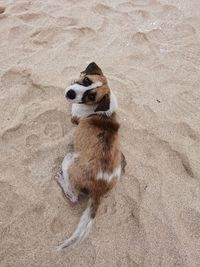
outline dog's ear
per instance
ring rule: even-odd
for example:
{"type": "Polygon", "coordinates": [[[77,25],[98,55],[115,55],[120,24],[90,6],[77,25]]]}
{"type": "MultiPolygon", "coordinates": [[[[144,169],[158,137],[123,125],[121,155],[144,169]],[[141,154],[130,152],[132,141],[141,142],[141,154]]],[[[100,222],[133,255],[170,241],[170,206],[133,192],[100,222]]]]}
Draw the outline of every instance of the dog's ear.
{"type": "Polygon", "coordinates": [[[103,75],[103,72],[102,71],[95,62],[93,62],[89,64],[85,70],[80,73],[88,75],[95,75],[93,74],[99,75],[103,75]]]}
{"type": "Polygon", "coordinates": [[[100,111],[105,111],[109,110],[110,106],[110,95],[108,94],[106,94],[101,100],[98,105],[96,109],[95,108],[95,112],[100,111]]]}

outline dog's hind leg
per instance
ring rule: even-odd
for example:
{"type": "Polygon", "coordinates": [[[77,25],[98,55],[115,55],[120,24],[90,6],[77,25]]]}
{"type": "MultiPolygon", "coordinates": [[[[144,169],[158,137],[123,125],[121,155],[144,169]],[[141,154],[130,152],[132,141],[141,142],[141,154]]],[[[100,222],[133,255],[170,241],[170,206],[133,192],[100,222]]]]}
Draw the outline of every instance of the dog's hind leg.
{"type": "Polygon", "coordinates": [[[69,198],[70,201],[74,203],[78,201],[78,195],[72,188],[69,177],[69,170],[70,166],[74,163],[74,160],[79,156],[75,153],[68,153],[65,157],[62,163],[62,170],[61,170],[56,174],[55,179],[63,191],[66,197],[69,198]]]}

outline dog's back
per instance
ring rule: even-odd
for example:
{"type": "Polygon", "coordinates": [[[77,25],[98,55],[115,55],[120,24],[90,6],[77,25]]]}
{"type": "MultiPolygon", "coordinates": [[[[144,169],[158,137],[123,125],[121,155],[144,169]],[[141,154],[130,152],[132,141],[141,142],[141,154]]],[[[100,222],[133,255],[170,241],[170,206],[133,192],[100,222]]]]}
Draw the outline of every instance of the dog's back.
{"type": "Polygon", "coordinates": [[[71,168],[70,171],[71,180],[76,190],[81,191],[83,187],[88,189],[86,190],[92,194],[92,189],[93,191],[95,181],[101,180],[101,179],[111,185],[120,175],[121,171],[121,153],[118,147],[118,135],[119,125],[116,119],[116,115],[114,114],[109,118],[105,116],[99,115],[92,116],[88,118],[81,119],[79,124],[76,130],[74,146],[75,146],[75,151],[79,151],[79,156],[77,160],[71,168]]]}

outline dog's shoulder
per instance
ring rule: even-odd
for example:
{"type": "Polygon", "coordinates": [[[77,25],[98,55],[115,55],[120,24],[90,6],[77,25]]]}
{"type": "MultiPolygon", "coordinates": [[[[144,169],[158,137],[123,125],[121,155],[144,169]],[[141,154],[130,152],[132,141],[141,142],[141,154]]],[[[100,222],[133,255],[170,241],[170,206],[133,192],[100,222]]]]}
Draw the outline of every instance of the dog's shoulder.
{"type": "Polygon", "coordinates": [[[101,115],[89,116],[89,117],[85,119],[85,123],[87,123],[89,127],[94,127],[107,132],[114,133],[118,132],[120,125],[117,120],[116,115],[116,114],[111,115],[113,116],[108,117],[105,115],[101,115]]]}

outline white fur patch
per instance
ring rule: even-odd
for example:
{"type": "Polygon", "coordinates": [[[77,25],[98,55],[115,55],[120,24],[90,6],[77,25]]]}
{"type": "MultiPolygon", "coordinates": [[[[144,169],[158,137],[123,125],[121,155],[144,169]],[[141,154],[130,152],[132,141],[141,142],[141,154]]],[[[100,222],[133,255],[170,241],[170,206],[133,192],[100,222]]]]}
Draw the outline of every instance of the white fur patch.
{"type": "Polygon", "coordinates": [[[89,115],[94,113],[94,110],[96,107],[96,105],[94,109],[94,107],[95,106],[91,106],[83,104],[74,104],[76,103],[72,104],[72,117],[76,117],[78,118],[85,117],[89,116],[89,115]]]}
{"type": "Polygon", "coordinates": [[[67,173],[68,174],[69,167],[70,167],[76,158],[78,158],[79,154],[77,153],[68,153],[63,160],[62,165],[62,169],[63,173],[67,173]]]}
{"type": "Polygon", "coordinates": [[[118,104],[117,99],[114,93],[111,91],[110,98],[110,106],[109,110],[105,112],[107,116],[109,116],[113,113],[118,109],[118,104]]]}
{"type": "Polygon", "coordinates": [[[98,81],[94,83],[93,83],[89,86],[86,87],[82,85],[80,85],[76,83],[72,85],[71,85],[65,89],[65,94],[70,90],[71,90],[75,91],[76,95],[75,99],[72,100],[68,99],[71,103],[80,103],[82,100],[83,94],[87,91],[93,89],[94,89],[101,86],[103,84],[99,81],[98,81]]]}
{"type": "Polygon", "coordinates": [[[98,173],[96,179],[99,180],[97,179],[102,179],[108,182],[111,182],[113,178],[115,178],[119,179],[121,175],[121,166],[120,166],[116,168],[115,168],[112,173],[109,173],[101,171],[98,173]]]}
{"type": "Polygon", "coordinates": [[[76,202],[77,198],[76,194],[75,193],[72,188],[69,178],[69,170],[70,166],[74,163],[74,160],[79,157],[78,153],[68,153],[63,160],[62,165],[62,169],[63,183],[61,180],[60,184],[65,192],[70,197],[72,202],[76,202]]]}
{"type": "Polygon", "coordinates": [[[84,212],[80,219],[80,221],[76,229],[70,238],[68,239],[61,245],[57,248],[58,251],[69,248],[74,246],[84,239],[88,234],[93,222],[93,220],[90,215],[90,208],[88,207],[84,212]]]}

